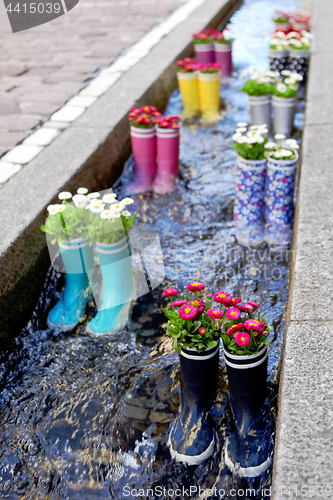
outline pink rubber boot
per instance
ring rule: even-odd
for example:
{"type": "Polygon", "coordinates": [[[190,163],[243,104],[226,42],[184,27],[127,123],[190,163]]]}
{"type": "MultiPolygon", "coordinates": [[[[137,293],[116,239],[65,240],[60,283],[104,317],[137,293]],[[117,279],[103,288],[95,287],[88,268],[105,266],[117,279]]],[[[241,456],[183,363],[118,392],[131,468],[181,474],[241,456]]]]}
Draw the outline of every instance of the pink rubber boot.
{"type": "Polygon", "coordinates": [[[221,64],[221,77],[230,77],[232,73],[232,43],[228,44],[214,43],[215,53],[215,58],[217,63],[221,64]]]}
{"type": "Polygon", "coordinates": [[[156,171],[156,135],[155,128],[142,129],[135,127],[131,127],[131,134],[132,148],[135,165],[134,167],[135,181],[128,186],[127,193],[140,193],[151,189],[156,171]]]}
{"type": "Polygon", "coordinates": [[[179,129],[165,128],[157,128],[157,175],[153,187],[154,192],[160,194],[165,194],[170,192],[173,190],[178,173],[179,161],[179,129]]]}
{"type": "Polygon", "coordinates": [[[206,64],[211,63],[215,63],[215,54],[213,42],[212,43],[202,44],[194,44],[195,54],[195,58],[199,63],[206,64]]]}

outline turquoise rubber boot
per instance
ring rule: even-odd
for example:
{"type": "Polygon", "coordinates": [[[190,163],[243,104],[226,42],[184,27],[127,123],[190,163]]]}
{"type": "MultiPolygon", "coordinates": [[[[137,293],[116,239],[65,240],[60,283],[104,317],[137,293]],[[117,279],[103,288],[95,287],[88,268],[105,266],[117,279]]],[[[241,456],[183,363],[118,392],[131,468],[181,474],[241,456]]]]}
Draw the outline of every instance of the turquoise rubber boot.
{"type": "Polygon", "coordinates": [[[93,249],[89,245],[90,240],[77,239],[66,242],[59,243],[60,251],[66,274],[66,282],[65,289],[60,299],[53,309],[49,312],[47,324],[50,329],[59,329],[65,332],[71,330],[76,326],[83,315],[90,296],[90,290],[88,274],[92,275],[94,267],[93,249]]]}
{"type": "Polygon", "coordinates": [[[103,290],[102,301],[98,309],[97,315],[91,320],[86,331],[95,335],[101,335],[122,329],[128,323],[133,285],[132,264],[131,253],[129,241],[129,237],[125,236],[113,244],[106,244],[96,243],[96,247],[99,257],[100,266],[103,283],[103,290]]]}

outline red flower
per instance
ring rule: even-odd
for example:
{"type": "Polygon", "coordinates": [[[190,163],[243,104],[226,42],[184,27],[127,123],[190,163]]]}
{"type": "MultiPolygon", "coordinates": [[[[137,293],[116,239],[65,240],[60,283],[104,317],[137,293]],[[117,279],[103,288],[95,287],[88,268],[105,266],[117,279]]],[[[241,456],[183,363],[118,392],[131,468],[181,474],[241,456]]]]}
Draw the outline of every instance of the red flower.
{"type": "Polygon", "coordinates": [[[219,291],[215,293],[213,297],[214,301],[218,302],[223,304],[230,299],[231,299],[231,297],[229,293],[224,291],[219,291]]]}
{"type": "Polygon", "coordinates": [[[198,330],[200,334],[201,335],[207,334],[205,333],[207,332],[206,328],[202,327],[201,326],[198,330]]]}
{"type": "Polygon", "coordinates": [[[249,301],[248,300],[248,304],[254,307],[254,308],[257,307],[258,307],[258,303],[257,302],[249,301]]]}
{"type": "Polygon", "coordinates": [[[212,319],[221,319],[223,316],[223,311],[217,308],[211,308],[207,310],[207,315],[212,319]]]}
{"type": "Polygon", "coordinates": [[[165,290],[164,290],[162,295],[164,296],[162,297],[174,296],[178,294],[178,291],[174,288],[169,288],[165,290]]]}
{"type": "Polygon", "coordinates": [[[200,299],[196,300],[194,300],[187,303],[191,305],[191,306],[195,307],[199,310],[197,311],[200,312],[204,311],[205,307],[205,304],[203,300],[198,300],[200,299]]]}
{"type": "Polygon", "coordinates": [[[202,283],[198,282],[188,283],[187,287],[189,291],[199,291],[204,289],[205,287],[206,286],[202,283]]]}
{"type": "Polygon", "coordinates": [[[251,330],[252,329],[258,331],[259,327],[260,327],[260,323],[256,320],[252,319],[249,319],[244,322],[244,325],[247,330],[251,330]]]}
{"type": "Polygon", "coordinates": [[[238,308],[231,307],[231,308],[227,310],[226,315],[228,319],[233,320],[238,320],[241,314],[241,313],[238,308]]]}
{"type": "Polygon", "coordinates": [[[231,335],[242,330],[243,326],[244,326],[243,323],[239,323],[237,324],[236,324],[227,329],[227,335],[231,335]]]}
{"type": "Polygon", "coordinates": [[[235,337],[235,342],[240,346],[244,346],[248,345],[251,341],[251,338],[249,334],[245,332],[238,332],[238,333],[235,337]]]}
{"type": "Polygon", "coordinates": [[[185,302],[187,301],[176,301],[172,303],[172,306],[175,307],[179,307],[187,303],[185,302]]]}
{"type": "Polygon", "coordinates": [[[179,310],[179,315],[182,319],[187,320],[191,320],[195,318],[198,314],[198,309],[188,304],[184,304],[179,310]]]}

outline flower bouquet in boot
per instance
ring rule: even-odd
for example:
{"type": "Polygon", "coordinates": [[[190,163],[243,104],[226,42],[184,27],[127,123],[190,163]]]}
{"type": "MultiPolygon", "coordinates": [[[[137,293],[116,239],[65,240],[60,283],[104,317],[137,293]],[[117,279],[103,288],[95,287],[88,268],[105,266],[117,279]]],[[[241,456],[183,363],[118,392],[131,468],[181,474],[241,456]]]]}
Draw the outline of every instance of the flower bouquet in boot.
{"type": "Polygon", "coordinates": [[[311,16],[302,15],[302,14],[295,12],[297,13],[291,13],[290,16],[292,31],[296,32],[301,34],[303,31],[310,32],[310,22],[311,16]]]}
{"type": "Polygon", "coordinates": [[[252,125],[260,125],[265,123],[270,131],[271,129],[271,96],[274,84],[276,83],[278,77],[277,72],[268,71],[265,75],[255,70],[247,81],[242,89],[242,91],[248,94],[249,98],[249,103],[252,125]]]}
{"type": "Polygon", "coordinates": [[[92,214],[92,220],[89,227],[91,241],[96,243],[96,247],[102,281],[102,293],[99,301],[96,301],[98,310],[96,315],[87,326],[87,331],[97,336],[123,329],[128,321],[133,291],[132,261],[129,236],[129,230],[133,226],[137,212],[132,216],[127,207],[135,202],[130,198],[126,198],[121,201],[117,201],[116,196],[112,191],[103,196],[102,200],[94,200],[86,207],[92,214]]]}
{"type": "Polygon", "coordinates": [[[284,32],[282,33],[287,34],[292,30],[292,26],[290,16],[289,14],[281,11],[276,11],[274,16],[272,20],[275,24],[275,32],[284,32]]]}
{"type": "Polygon", "coordinates": [[[172,340],[172,344],[180,357],[181,383],[181,402],[178,414],[170,430],[168,443],[172,457],[178,461],[192,465],[197,465],[208,458],[213,454],[215,443],[214,431],[209,419],[209,411],[216,394],[218,379],[219,351],[219,320],[224,316],[220,309],[212,307],[212,302],[198,297],[198,292],[205,288],[204,284],[197,282],[188,284],[188,291],[193,293],[193,297],[186,297],[182,300],[173,301],[178,292],[173,288],[163,291],[163,297],[171,297],[172,303],[172,309],[165,309],[165,313],[168,320],[166,331],[172,340]]]}
{"type": "Polygon", "coordinates": [[[204,29],[199,32],[201,33],[196,33],[192,35],[192,40],[194,45],[195,55],[197,61],[202,64],[207,64],[215,62],[215,56],[214,45],[215,37],[218,32],[214,29],[205,30],[204,29]]]}
{"type": "Polygon", "coordinates": [[[254,125],[250,127],[245,123],[238,123],[238,127],[233,136],[233,148],[237,154],[237,172],[236,189],[234,205],[234,217],[236,229],[236,237],[240,244],[255,246],[261,244],[264,240],[264,200],[267,154],[265,146],[268,140],[266,136],[268,132],[266,125],[258,126],[254,125]]]}
{"type": "Polygon", "coordinates": [[[294,193],[296,170],[298,155],[297,150],[299,147],[297,141],[293,139],[287,139],[282,133],[275,136],[277,143],[269,142],[266,145],[270,150],[268,155],[267,168],[265,198],[265,215],[266,221],[265,238],[269,245],[287,246],[291,240],[293,224],[294,204],[294,193]]]}
{"type": "Polygon", "coordinates": [[[134,161],[134,166],[135,182],[129,185],[127,191],[131,193],[139,193],[151,189],[156,171],[156,148],[155,119],[161,116],[161,115],[154,106],[144,106],[140,108],[133,107],[128,116],[130,124],[131,138],[134,161]]]}
{"type": "Polygon", "coordinates": [[[276,32],[274,38],[270,40],[269,54],[270,66],[270,70],[278,73],[284,70],[288,69],[289,63],[289,54],[288,50],[289,44],[288,40],[283,32],[276,32]]]}
{"type": "Polygon", "coordinates": [[[304,30],[301,35],[295,32],[293,32],[288,35],[289,67],[290,70],[299,74],[303,77],[302,85],[305,85],[307,80],[308,68],[310,55],[311,45],[313,37],[314,36],[304,30]]]}
{"type": "Polygon", "coordinates": [[[177,76],[179,88],[181,94],[183,106],[183,110],[181,114],[182,118],[187,119],[200,114],[199,90],[198,77],[197,71],[201,65],[195,60],[191,58],[184,58],[186,59],[177,61],[177,76]]]}
{"type": "Polygon", "coordinates": [[[268,469],[272,462],[273,448],[272,440],[266,438],[266,422],[261,418],[261,414],[267,391],[267,369],[268,353],[267,346],[272,342],[268,337],[271,329],[268,325],[267,318],[263,317],[257,309],[258,303],[251,301],[241,304],[241,297],[232,298],[226,291],[219,291],[214,296],[215,301],[227,308],[225,316],[221,321],[221,336],[223,340],[225,359],[229,384],[231,406],[236,426],[237,433],[227,441],[225,452],[225,463],[231,470],[244,477],[254,477],[258,476],[268,469]]]}
{"type": "Polygon", "coordinates": [[[222,116],[219,110],[220,106],[220,91],[221,81],[220,64],[216,63],[211,63],[204,65],[200,65],[198,72],[199,94],[200,107],[202,114],[202,121],[207,124],[213,124],[221,120],[222,116]]]}
{"type": "Polygon", "coordinates": [[[287,70],[283,70],[281,73],[281,80],[274,86],[272,99],[273,109],[273,126],[275,134],[283,134],[289,137],[292,131],[297,100],[298,84],[303,78],[302,76],[287,70]]]}
{"type": "Polygon", "coordinates": [[[221,77],[230,77],[232,72],[232,43],[234,40],[230,34],[228,28],[226,28],[221,32],[217,32],[215,38],[214,46],[215,54],[215,62],[221,65],[221,77]]]}
{"type": "Polygon", "coordinates": [[[176,182],[178,173],[179,161],[180,119],[178,116],[164,116],[156,120],[157,152],[157,174],[153,186],[154,193],[165,194],[172,191],[176,182]]]}
{"type": "Polygon", "coordinates": [[[58,243],[65,274],[65,287],[57,303],[48,314],[47,324],[50,329],[58,329],[64,332],[73,330],[84,314],[86,306],[90,296],[90,280],[94,267],[93,253],[91,248],[88,228],[90,221],[90,215],[84,208],[92,199],[85,195],[89,192],[87,188],[79,188],[78,193],[72,197],[71,193],[63,192],[58,195],[62,203],[48,206],[48,217],[45,225],[40,228],[46,233],[50,255],[55,256],[56,251],[54,245],[58,243]],[[68,203],[72,199],[74,203],[68,203]]]}

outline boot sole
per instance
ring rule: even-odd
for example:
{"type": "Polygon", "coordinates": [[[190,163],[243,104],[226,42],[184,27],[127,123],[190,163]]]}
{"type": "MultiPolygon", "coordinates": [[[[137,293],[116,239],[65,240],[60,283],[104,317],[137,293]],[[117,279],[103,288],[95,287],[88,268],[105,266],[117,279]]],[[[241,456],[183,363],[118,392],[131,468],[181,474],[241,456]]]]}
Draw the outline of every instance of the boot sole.
{"type": "Polygon", "coordinates": [[[237,474],[242,477],[254,478],[259,476],[265,472],[272,464],[273,453],[269,456],[267,460],[261,464],[257,466],[251,467],[241,467],[239,463],[234,464],[230,458],[228,454],[228,448],[229,440],[226,444],[225,455],[225,462],[231,472],[236,471],[237,474]]]}
{"type": "Polygon", "coordinates": [[[191,466],[198,465],[208,458],[213,454],[215,446],[215,439],[213,436],[213,439],[208,447],[204,452],[199,455],[192,456],[190,455],[181,454],[175,451],[172,447],[170,439],[169,437],[168,444],[170,451],[171,457],[177,461],[180,462],[185,463],[191,466]]]}
{"type": "Polygon", "coordinates": [[[72,330],[76,327],[79,322],[79,321],[71,325],[67,325],[63,326],[56,325],[50,322],[48,318],[47,319],[47,324],[48,328],[52,330],[56,330],[57,329],[62,331],[63,332],[67,332],[72,330]]]}

